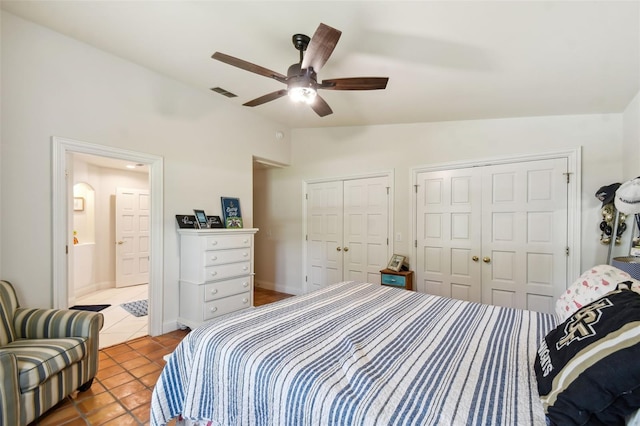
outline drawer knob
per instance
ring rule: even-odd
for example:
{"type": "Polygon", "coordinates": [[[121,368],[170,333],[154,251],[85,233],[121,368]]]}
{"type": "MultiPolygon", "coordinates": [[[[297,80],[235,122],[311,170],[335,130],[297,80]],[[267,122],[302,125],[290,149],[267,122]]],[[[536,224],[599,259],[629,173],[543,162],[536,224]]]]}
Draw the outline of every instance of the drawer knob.
{"type": "Polygon", "coordinates": [[[217,289],[215,289],[215,288],[211,290],[211,294],[216,294],[218,292],[217,289]]]}
{"type": "Polygon", "coordinates": [[[393,278],[388,279],[392,282],[396,282],[396,280],[397,279],[393,278]]]}
{"type": "Polygon", "coordinates": [[[217,311],[217,307],[213,306],[210,308],[210,312],[212,312],[212,313],[217,311]]]}
{"type": "Polygon", "coordinates": [[[217,275],[217,272],[216,271],[212,271],[211,274],[211,276],[213,276],[217,275]]]}
{"type": "Polygon", "coordinates": [[[246,297],[242,299],[242,303],[244,304],[248,303],[248,299],[246,297]]]}
{"type": "Polygon", "coordinates": [[[245,265],[242,269],[244,270],[242,271],[247,271],[248,269],[247,265],[246,267],[245,265]]]}
{"type": "Polygon", "coordinates": [[[248,253],[247,252],[243,252],[243,257],[248,257],[248,253]]]}
{"type": "Polygon", "coordinates": [[[218,244],[217,240],[213,240],[212,242],[211,240],[211,245],[215,246],[216,245],[218,244]]]}
{"type": "Polygon", "coordinates": [[[211,259],[213,261],[217,260],[217,256],[212,256],[211,259]]]}
{"type": "Polygon", "coordinates": [[[243,287],[248,287],[249,283],[247,282],[243,282],[243,287]]]}
{"type": "Polygon", "coordinates": [[[244,242],[242,243],[246,244],[250,241],[247,239],[246,239],[242,241],[244,242]]]}

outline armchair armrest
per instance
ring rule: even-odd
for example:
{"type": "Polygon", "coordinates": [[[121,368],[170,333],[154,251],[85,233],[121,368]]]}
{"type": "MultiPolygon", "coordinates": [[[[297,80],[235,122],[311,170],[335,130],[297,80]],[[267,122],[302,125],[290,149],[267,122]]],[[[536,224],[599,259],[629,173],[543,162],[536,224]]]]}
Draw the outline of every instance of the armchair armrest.
{"type": "Polygon", "coordinates": [[[98,334],[103,325],[104,319],[101,313],[75,310],[59,309],[18,308],[15,313],[14,318],[14,328],[17,338],[31,339],[48,338],[81,337],[86,337],[98,342],[98,334]]]}
{"type": "Polygon", "coordinates": [[[18,367],[15,355],[8,353],[4,353],[0,348],[0,389],[3,389],[0,393],[0,424],[7,425],[16,425],[20,424],[20,393],[18,381],[18,367]]]}

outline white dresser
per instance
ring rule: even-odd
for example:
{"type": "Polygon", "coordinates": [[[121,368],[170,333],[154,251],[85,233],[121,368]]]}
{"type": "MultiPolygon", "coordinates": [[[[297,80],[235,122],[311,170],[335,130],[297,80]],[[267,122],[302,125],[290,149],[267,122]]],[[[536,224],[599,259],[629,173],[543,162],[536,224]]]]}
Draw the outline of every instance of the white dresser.
{"type": "Polygon", "coordinates": [[[178,322],[192,329],[211,319],[235,311],[253,306],[254,256],[254,236],[258,229],[246,229],[182,229],[178,230],[180,237],[180,301],[178,322]]]}

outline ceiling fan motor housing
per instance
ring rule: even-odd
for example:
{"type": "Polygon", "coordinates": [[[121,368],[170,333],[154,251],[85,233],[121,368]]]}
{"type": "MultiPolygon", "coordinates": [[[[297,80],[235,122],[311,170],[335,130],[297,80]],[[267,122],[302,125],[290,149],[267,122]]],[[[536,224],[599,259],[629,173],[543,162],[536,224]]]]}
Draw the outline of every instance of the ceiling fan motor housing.
{"type": "Polygon", "coordinates": [[[299,62],[290,66],[287,73],[287,84],[289,89],[295,87],[305,87],[313,90],[317,90],[317,75],[313,69],[314,68],[301,69],[299,62]]]}

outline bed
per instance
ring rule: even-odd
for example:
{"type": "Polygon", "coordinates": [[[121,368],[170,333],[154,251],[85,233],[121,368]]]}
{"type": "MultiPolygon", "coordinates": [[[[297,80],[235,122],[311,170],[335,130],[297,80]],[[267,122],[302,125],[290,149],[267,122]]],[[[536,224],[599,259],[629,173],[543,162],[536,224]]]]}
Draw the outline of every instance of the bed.
{"type": "Polygon", "coordinates": [[[375,424],[460,425],[545,425],[545,414],[538,394],[533,366],[539,343],[557,323],[553,315],[468,302],[366,283],[342,282],[312,293],[232,314],[206,324],[189,333],[170,357],[154,389],[151,408],[151,425],[163,425],[177,416],[180,424],[203,425],[371,425],[375,424]]]}

